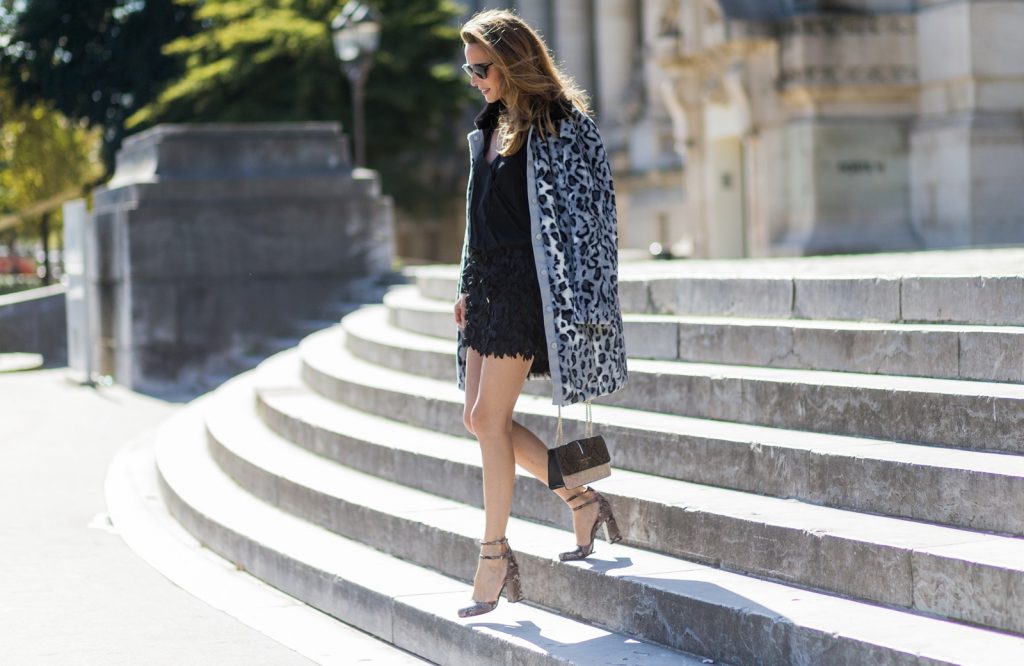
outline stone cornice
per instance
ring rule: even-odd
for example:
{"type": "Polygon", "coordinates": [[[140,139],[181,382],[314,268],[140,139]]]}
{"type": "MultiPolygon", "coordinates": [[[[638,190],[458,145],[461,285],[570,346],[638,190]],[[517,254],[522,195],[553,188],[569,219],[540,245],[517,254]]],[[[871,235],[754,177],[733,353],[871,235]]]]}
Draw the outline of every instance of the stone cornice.
{"type": "Polygon", "coordinates": [[[912,35],[916,33],[916,18],[914,14],[892,14],[870,15],[835,14],[814,14],[798,16],[779,24],[778,32],[781,38],[801,36],[841,37],[851,35],[912,35]]]}
{"type": "Polygon", "coordinates": [[[789,68],[783,71],[780,78],[780,84],[785,88],[800,86],[824,87],[876,85],[916,85],[918,79],[916,67],[901,65],[842,66],[834,65],[808,65],[803,67],[789,68]]]}

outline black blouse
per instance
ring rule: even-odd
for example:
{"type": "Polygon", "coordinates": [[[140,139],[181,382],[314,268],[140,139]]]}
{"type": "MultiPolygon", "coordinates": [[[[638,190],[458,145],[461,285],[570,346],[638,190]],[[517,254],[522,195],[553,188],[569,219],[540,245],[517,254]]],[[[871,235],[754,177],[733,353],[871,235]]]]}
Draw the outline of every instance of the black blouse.
{"type": "MultiPolygon", "coordinates": [[[[476,128],[483,130],[484,138],[482,151],[474,160],[472,196],[470,203],[470,248],[486,250],[498,247],[531,244],[530,233],[530,217],[527,188],[527,150],[525,144],[514,154],[505,156],[499,154],[491,164],[486,161],[486,155],[504,105],[499,101],[487,105],[475,119],[476,128]]],[[[569,109],[566,104],[556,104],[552,111],[552,120],[568,117],[569,109]]]]}

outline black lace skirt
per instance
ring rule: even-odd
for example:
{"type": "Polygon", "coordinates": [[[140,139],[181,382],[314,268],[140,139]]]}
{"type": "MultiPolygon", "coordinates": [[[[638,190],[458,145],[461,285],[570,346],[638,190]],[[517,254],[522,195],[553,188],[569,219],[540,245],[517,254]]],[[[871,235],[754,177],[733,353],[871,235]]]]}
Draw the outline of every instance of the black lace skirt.
{"type": "Polygon", "coordinates": [[[463,275],[463,290],[466,294],[466,323],[463,332],[464,342],[483,356],[520,356],[533,362],[528,376],[533,378],[550,376],[542,307],[532,245],[500,247],[486,250],[469,250],[463,275]]]}

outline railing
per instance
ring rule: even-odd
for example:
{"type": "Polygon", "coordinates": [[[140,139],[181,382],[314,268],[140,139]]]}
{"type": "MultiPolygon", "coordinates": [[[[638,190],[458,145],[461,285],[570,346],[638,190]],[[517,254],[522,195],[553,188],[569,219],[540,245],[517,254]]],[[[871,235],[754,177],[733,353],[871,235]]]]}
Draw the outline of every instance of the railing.
{"type": "Polygon", "coordinates": [[[37,275],[29,274],[17,274],[11,275],[0,275],[0,296],[13,293],[45,286],[43,282],[37,275]]]}

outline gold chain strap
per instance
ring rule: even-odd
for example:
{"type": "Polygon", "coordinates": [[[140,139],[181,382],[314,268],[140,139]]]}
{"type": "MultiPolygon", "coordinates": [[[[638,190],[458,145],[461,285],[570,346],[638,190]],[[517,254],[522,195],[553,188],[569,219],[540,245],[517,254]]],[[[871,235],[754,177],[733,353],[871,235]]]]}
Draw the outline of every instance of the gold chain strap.
{"type": "MultiPolygon", "coordinates": [[[[592,404],[592,400],[585,400],[586,412],[586,437],[593,437],[592,404]]],[[[564,438],[561,409],[561,404],[558,407],[558,417],[556,431],[556,447],[561,447],[564,443],[564,438]]]]}

